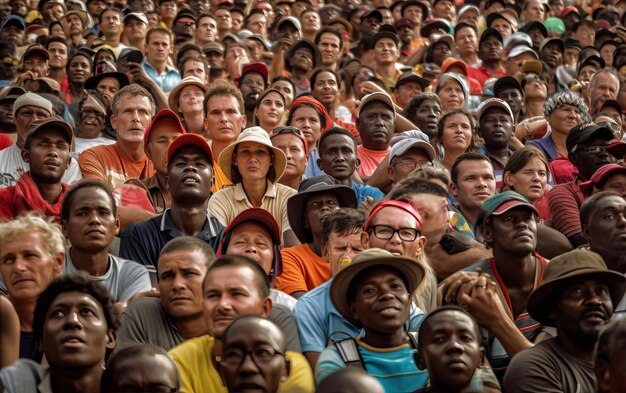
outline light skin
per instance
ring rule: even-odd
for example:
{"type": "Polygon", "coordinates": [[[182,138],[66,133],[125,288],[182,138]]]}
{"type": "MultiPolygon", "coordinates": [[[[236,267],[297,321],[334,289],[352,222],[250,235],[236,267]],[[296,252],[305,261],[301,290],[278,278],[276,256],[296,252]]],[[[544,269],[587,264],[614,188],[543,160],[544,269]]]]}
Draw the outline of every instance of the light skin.
{"type": "Polygon", "coordinates": [[[290,126],[298,127],[303,133],[308,143],[309,150],[312,150],[316,146],[321,134],[322,125],[320,121],[320,116],[317,111],[317,110],[307,105],[302,105],[295,110],[293,114],[290,126]]]}
{"type": "Polygon", "coordinates": [[[152,161],[157,172],[164,179],[167,174],[167,150],[172,141],[181,134],[176,121],[168,118],[164,118],[155,123],[152,128],[146,145],[145,147],[146,153],[150,159],[152,161]]]}
{"type": "Polygon", "coordinates": [[[110,104],[114,96],[120,88],[120,82],[115,78],[110,77],[106,78],[103,78],[98,84],[96,88],[99,92],[103,94],[109,101],[110,104]]]}
{"type": "Polygon", "coordinates": [[[450,170],[455,159],[467,150],[471,144],[472,136],[472,129],[470,121],[466,115],[461,113],[462,114],[454,114],[445,118],[443,127],[443,131],[440,142],[443,147],[445,152],[443,164],[446,168],[450,170]]]}
{"type": "Polygon", "coordinates": [[[454,80],[449,78],[442,82],[440,86],[437,94],[441,101],[441,108],[444,112],[449,111],[455,109],[462,108],[464,104],[464,99],[463,90],[460,84],[454,80]]]}
{"type": "Polygon", "coordinates": [[[207,135],[213,141],[212,148],[214,155],[217,157],[226,146],[235,141],[246,123],[246,116],[241,114],[238,101],[234,96],[226,95],[217,95],[211,97],[207,103],[207,114],[204,124],[204,128],[207,135]]]}
{"type": "MultiPolygon", "coordinates": [[[[418,257],[423,251],[426,239],[418,233],[418,236],[412,241],[401,240],[399,232],[395,232],[391,238],[387,240],[377,238],[373,231],[369,232],[362,232],[362,233],[362,241],[364,248],[381,248],[386,250],[395,255],[399,255],[411,257],[418,257]]],[[[403,228],[418,229],[418,223],[414,216],[402,209],[395,207],[389,206],[380,210],[371,221],[370,228],[377,225],[385,225],[397,230],[403,228]]]]}
{"type": "Polygon", "coordinates": [[[120,148],[127,156],[136,161],[140,161],[146,156],[143,147],[143,141],[145,130],[149,124],[153,113],[149,98],[141,95],[135,95],[125,94],[120,100],[120,105],[118,113],[112,115],[110,119],[112,127],[116,130],[118,141],[117,143],[120,148]]]}
{"type": "Polygon", "coordinates": [[[459,164],[457,182],[451,184],[450,191],[456,197],[461,211],[466,219],[475,224],[477,219],[483,202],[490,197],[495,194],[495,186],[496,182],[493,173],[493,168],[490,162],[485,160],[465,160],[459,164]]]}
{"type": "Polygon", "coordinates": [[[45,109],[35,106],[28,105],[22,107],[16,112],[15,121],[17,132],[17,136],[16,145],[22,149],[24,148],[25,139],[24,137],[32,121],[37,120],[48,118],[52,115],[45,109]]]}
{"type": "Polygon", "coordinates": [[[168,34],[161,32],[153,32],[150,36],[149,40],[146,44],[146,58],[159,74],[165,72],[168,58],[173,52],[173,47],[171,44],[171,39],[168,34]]]}
{"type": "Polygon", "coordinates": [[[270,233],[265,226],[253,221],[248,221],[237,225],[231,232],[231,237],[226,254],[241,255],[247,256],[256,261],[261,265],[267,274],[271,273],[274,256],[274,250],[273,248],[274,242],[270,233]]]}
{"type": "Polygon", "coordinates": [[[403,179],[407,178],[412,171],[419,167],[428,166],[432,166],[430,159],[424,150],[419,148],[411,148],[401,156],[395,157],[392,164],[388,167],[388,174],[392,182],[396,183],[403,179]]]}
{"type": "Polygon", "coordinates": [[[341,50],[341,43],[339,38],[336,34],[330,33],[325,33],[320,36],[318,46],[322,55],[322,65],[329,67],[333,67],[335,66],[341,50]]]}
{"type": "Polygon", "coordinates": [[[327,243],[322,246],[322,255],[324,260],[330,263],[331,267],[331,278],[341,270],[341,260],[345,258],[352,259],[359,253],[364,250],[361,240],[361,231],[357,230],[356,232],[344,235],[334,232],[330,233],[327,243]]]}
{"type": "Polygon", "coordinates": [[[590,108],[594,109],[599,105],[610,99],[616,99],[619,86],[619,82],[616,76],[606,72],[597,75],[592,84],[590,83],[588,92],[589,96],[589,100],[591,104],[590,108]]]}
{"type": "Polygon", "coordinates": [[[285,104],[284,97],[274,91],[265,95],[262,99],[257,110],[257,116],[259,120],[259,125],[266,130],[270,131],[278,125],[285,112],[285,104]]]}
{"type": "MultiPolygon", "coordinates": [[[[308,161],[308,157],[305,152],[305,147],[303,141],[298,136],[291,134],[282,134],[272,138],[272,144],[283,151],[287,158],[287,166],[285,172],[279,181],[282,184],[290,186],[291,184],[295,185],[296,183],[299,185],[308,161]]],[[[297,187],[292,188],[297,189],[297,187]]]]}
{"type": "Polygon", "coordinates": [[[504,173],[503,178],[504,182],[513,190],[519,193],[528,199],[531,203],[544,196],[547,181],[548,169],[543,161],[533,156],[525,166],[515,173],[508,172],[504,173]]]}

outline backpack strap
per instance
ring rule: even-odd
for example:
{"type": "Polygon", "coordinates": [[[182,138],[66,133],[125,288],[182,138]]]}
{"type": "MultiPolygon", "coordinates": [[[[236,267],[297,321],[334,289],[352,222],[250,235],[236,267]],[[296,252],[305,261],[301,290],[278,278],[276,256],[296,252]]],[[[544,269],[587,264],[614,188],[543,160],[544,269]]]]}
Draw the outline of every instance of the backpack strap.
{"type": "Polygon", "coordinates": [[[334,342],[334,344],[337,349],[338,353],[342,359],[346,366],[351,367],[359,368],[363,370],[366,370],[363,362],[355,339],[353,338],[349,338],[344,340],[334,342]]]}

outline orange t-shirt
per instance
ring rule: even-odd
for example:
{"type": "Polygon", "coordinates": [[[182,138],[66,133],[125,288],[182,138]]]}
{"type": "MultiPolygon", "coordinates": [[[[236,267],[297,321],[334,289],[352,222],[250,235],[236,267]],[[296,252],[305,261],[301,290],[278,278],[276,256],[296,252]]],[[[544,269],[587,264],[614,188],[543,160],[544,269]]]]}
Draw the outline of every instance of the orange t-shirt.
{"type": "Polygon", "coordinates": [[[360,177],[367,176],[371,176],[372,174],[389,153],[389,148],[386,150],[371,150],[364,148],[361,144],[357,148],[357,156],[360,161],[360,166],[357,171],[360,177]]]}
{"type": "Polygon", "coordinates": [[[283,272],[274,280],[275,288],[288,294],[291,294],[298,291],[309,291],[322,284],[330,279],[330,264],[314,253],[306,243],[300,245],[283,249],[281,253],[283,265],[283,272]]]}
{"type": "Polygon", "coordinates": [[[97,146],[86,150],[80,155],[78,160],[80,168],[84,178],[101,180],[113,188],[122,184],[127,180],[132,178],[145,179],[151,177],[155,172],[154,166],[147,156],[141,161],[134,161],[127,157],[115,142],[115,144],[104,146],[97,146]]]}
{"type": "Polygon", "coordinates": [[[224,188],[224,187],[233,185],[232,183],[224,173],[216,160],[213,161],[214,183],[212,189],[212,193],[216,193],[224,188]]]}

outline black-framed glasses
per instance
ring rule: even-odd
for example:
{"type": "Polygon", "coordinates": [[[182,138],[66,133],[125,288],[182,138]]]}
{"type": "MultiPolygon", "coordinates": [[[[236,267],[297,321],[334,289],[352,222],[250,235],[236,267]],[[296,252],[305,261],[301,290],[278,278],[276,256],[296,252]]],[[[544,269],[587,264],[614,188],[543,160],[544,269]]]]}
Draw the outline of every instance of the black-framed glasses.
{"type": "Polygon", "coordinates": [[[274,136],[284,134],[294,134],[298,136],[303,136],[302,132],[299,128],[291,126],[282,126],[274,128],[271,132],[270,138],[272,136],[274,136]]]}
{"type": "Polygon", "coordinates": [[[369,234],[373,232],[375,237],[382,240],[389,240],[393,237],[395,233],[398,233],[399,237],[402,241],[410,242],[415,240],[419,234],[418,230],[414,228],[395,228],[385,225],[374,225],[368,229],[369,234]]]}
{"type": "Polygon", "coordinates": [[[221,353],[220,363],[222,366],[235,368],[234,367],[239,367],[249,354],[255,364],[260,367],[268,363],[273,360],[278,356],[284,356],[284,353],[270,346],[259,346],[250,351],[246,351],[239,348],[227,348],[221,353]]]}

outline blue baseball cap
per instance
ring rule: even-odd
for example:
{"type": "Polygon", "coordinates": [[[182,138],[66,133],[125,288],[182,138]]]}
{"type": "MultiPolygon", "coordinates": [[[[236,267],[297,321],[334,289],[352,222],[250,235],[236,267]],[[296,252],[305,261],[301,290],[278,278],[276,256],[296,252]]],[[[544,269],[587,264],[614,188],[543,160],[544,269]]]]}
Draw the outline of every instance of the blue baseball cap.
{"type": "Polygon", "coordinates": [[[12,24],[16,24],[19,26],[21,30],[25,30],[26,26],[26,24],[23,18],[17,15],[10,15],[4,19],[0,25],[0,30],[4,29],[7,25],[12,24]]]}

